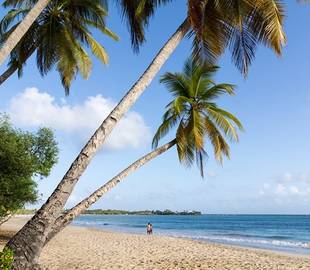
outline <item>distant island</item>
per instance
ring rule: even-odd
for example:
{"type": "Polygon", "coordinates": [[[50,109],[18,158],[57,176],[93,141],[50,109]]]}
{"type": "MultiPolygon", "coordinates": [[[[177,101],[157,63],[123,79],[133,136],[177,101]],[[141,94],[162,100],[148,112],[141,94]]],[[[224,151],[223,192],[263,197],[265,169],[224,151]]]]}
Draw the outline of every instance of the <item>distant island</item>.
{"type": "MultiPolygon", "coordinates": [[[[152,210],[132,211],[123,210],[107,209],[108,210],[100,209],[95,209],[91,210],[87,210],[82,213],[82,214],[87,215],[188,215],[195,216],[203,214],[199,211],[172,211],[168,209],[164,210],[165,211],[157,210],[152,210]]],[[[16,214],[23,215],[28,215],[36,213],[36,209],[21,209],[16,212],[16,214]]]]}
{"type": "Polygon", "coordinates": [[[191,216],[201,215],[201,212],[197,211],[180,211],[182,212],[176,211],[166,210],[162,211],[158,210],[153,210],[133,211],[119,210],[109,209],[105,210],[101,209],[95,209],[91,210],[87,210],[83,212],[83,214],[90,215],[193,215],[191,216]]]}

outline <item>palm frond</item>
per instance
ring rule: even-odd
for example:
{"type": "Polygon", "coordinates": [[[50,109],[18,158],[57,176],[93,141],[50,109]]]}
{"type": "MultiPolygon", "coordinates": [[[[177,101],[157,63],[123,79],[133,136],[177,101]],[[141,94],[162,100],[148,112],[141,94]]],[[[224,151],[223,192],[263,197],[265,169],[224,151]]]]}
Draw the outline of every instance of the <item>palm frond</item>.
{"type": "Polygon", "coordinates": [[[227,119],[231,120],[236,126],[240,131],[244,131],[243,125],[242,124],[238,119],[237,117],[236,117],[232,114],[227,111],[217,107],[215,107],[213,105],[212,109],[222,115],[227,119]]]}
{"type": "Polygon", "coordinates": [[[230,156],[230,148],[228,144],[226,142],[224,138],[218,129],[214,124],[212,120],[207,117],[206,116],[205,121],[206,133],[213,147],[215,159],[216,158],[221,164],[223,160],[223,155],[229,158],[230,156]]]}
{"type": "Polygon", "coordinates": [[[111,30],[105,26],[103,26],[94,22],[89,20],[85,20],[85,23],[99,30],[104,34],[116,41],[119,41],[120,39],[118,35],[111,30]]]}
{"type": "Polygon", "coordinates": [[[8,13],[4,16],[0,22],[0,35],[6,34],[4,33],[7,32],[9,27],[12,23],[13,22],[20,17],[24,18],[23,17],[29,12],[29,9],[13,9],[9,11],[8,12],[8,13]]]}
{"type": "Polygon", "coordinates": [[[216,84],[214,85],[206,91],[205,92],[202,97],[204,99],[210,100],[215,99],[219,97],[224,94],[234,95],[235,94],[234,89],[235,89],[235,85],[229,84],[216,84]]]}
{"type": "Polygon", "coordinates": [[[286,37],[283,29],[284,13],[284,9],[283,2],[278,0],[256,0],[255,3],[254,8],[256,12],[253,15],[251,26],[253,32],[257,33],[260,42],[264,43],[270,47],[279,55],[281,54],[282,48],[286,43],[286,37]]]}
{"type": "Polygon", "coordinates": [[[188,96],[187,87],[188,87],[186,78],[180,73],[173,73],[167,72],[161,77],[160,82],[164,84],[169,89],[167,90],[173,94],[173,96],[188,96]]]}
{"type": "Polygon", "coordinates": [[[224,155],[229,157],[229,146],[225,140],[225,136],[232,141],[238,141],[238,137],[237,130],[243,130],[241,122],[232,114],[220,108],[218,108],[214,100],[224,94],[233,95],[235,86],[231,84],[215,84],[212,78],[218,67],[207,65],[195,59],[186,61],[184,66],[183,73],[172,73],[168,72],[163,75],[161,80],[172,94],[174,98],[167,106],[163,117],[163,121],[156,133],[153,140],[153,147],[157,146],[159,140],[168,133],[171,129],[177,125],[176,134],[176,141],[179,160],[184,166],[190,166],[195,162],[199,169],[202,177],[204,176],[204,166],[205,160],[208,156],[205,147],[207,137],[214,149],[215,158],[221,163],[224,155]]]}
{"type": "Polygon", "coordinates": [[[246,76],[249,67],[254,58],[257,45],[261,43],[270,47],[278,54],[281,54],[282,48],[286,41],[285,35],[283,29],[284,10],[282,1],[276,0],[257,0],[253,1],[245,0],[230,0],[202,1],[189,0],[189,16],[192,27],[189,37],[193,37],[193,57],[202,61],[213,64],[224,53],[226,48],[230,47],[232,54],[232,59],[239,70],[246,76]]]}
{"type": "MultiPolygon", "coordinates": [[[[222,114],[223,110],[216,110],[216,108],[210,106],[206,108],[207,114],[208,112],[208,117],[213,120],[216,124],[230,140],[234,141],[238,141],[238,134],[234,125],[230,122],[230,118],[226,118],[226,114],[222,114]]],[[[239,123],[241,122],[237,121],[239,125],[239,123]]]]}
{"type": "Polygon", "coordinates": [[[160,125],[155,134],[153,138],[152,145],[153,149],[157,148],[159,140],[167,134],[170,130],[172,128],[175,126],[179,118],[179,116],[177,115],[173,115],[169,117],[165,119],[164,119],[163,123],[160,125]]]}
{"type": "MultiPolygon", "coordinates": [[[[60,1],[56,0],[50,2],[33,24],[37,27],[27,33],[11,54],[11,60],[9,64],[16,65],[21,75],[22,68],[28,58],[30,50],[26,46],[27,43],[31,44],[31,51],[35,45],[37,64],[40,73],[43,77],[52,69],[56,66],[67,94],[72,81],[79,72],[84,78],[88,78],[92,66],[90,58],[85,49],[85,45],[90,47],[93,54],[104,63],[108,63],[108,56],[103,46],[94,39],[90,31],[92,28],[97,29],[114,40],[118,40],[118,36],[105,26],[105,18],[107,15],[107,0],[76,0],[60,1]],[[27,51],[28,57],[25,56],[27,51]],[[23,49],[25,53],[22,53],[23,49]]],[[[18,25],[23,16],[36,4],[37,0],[7,0],[2,4],[6,7],[13,7],[13,9],[5,16],[0,24],[0,31],[6,31],[1,34],[0,43],[4,40],[15,26],[18,25]],[[7,27],[15,23],[10,29],[7,27]]]]}
{"type": "Polygon", "coordinates": [[[105,64],[108,64],[109,60],[108,54],[106,52],[104,47],[95,40],[92,36],[88,34],[86,38],[87,38],[87,41],[89,44],[93,54],[105,64]]]}
{"type": "Polygon", "coordinates": [[[148,26],[150,18],[153,16],[158,6],[167,4],[173,0],[141,0],[137,1],[127,0],[116,0],[116,4],[117,4],[121,11],[122,17],[127,23],[129,30],[131,38],[132,47],[135,52],[139,52],[139,47],[146,41],[145,34],[145,28],[148,26]]]}

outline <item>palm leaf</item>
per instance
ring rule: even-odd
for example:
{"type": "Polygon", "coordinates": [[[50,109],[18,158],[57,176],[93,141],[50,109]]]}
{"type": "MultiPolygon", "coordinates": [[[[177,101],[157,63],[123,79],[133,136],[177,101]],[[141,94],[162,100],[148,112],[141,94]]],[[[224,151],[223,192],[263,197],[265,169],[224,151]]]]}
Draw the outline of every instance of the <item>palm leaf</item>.
{"type": "Polygon", "coordinates": [[[226,137],[233,141],[238,141],[237,129],[243,130],[241,122],[232,114],[220,108],[218,108],[214,100],[224,94],[233,95],[235,86],[231,84],[215,84],[211,78],[218,67],[207,65],[196,59],[186,61],[182,73],[172,73],[168,72],[163,75],[161,80],[172,94],[174,98],[167,106],[163,117],[163,121],[156,133],[153,140],[153,147],[157,146],[159,140],[169,132],[174,126],[178,125],[176,132],[176,141],[179,160],[184,166],[190,166],[195,162],[200,171],[201,176],[204,177],[204,166],[205,160],[208,155],[205,149],[206,138],[208,138],[214,150],[215,158],[221,163],[224,155],[229,157],[229,146],[225,140],[226,137]]]}
{"type": "Polygon", "coordinates": [[[99,30],[104,34],[116,41],[119,41],[120,39],[118,35],[116,34],[111,30],[105,26],[103,25],[101,25],[89,20],[85,20],[85,24],[86,23],[91,26],[99,30]]]}
{"type": "Polygon", "coordinates": [[[205,92],[202,96],[203,99],[211,100],[219,97],[224,94],[234,95],[235,92],[234,91],[235,85],[229,84],[215,84],[215,85],[205,91],[205,92]]]}
{"type": "Polygon", "coordinates": [[[211,120],[207,117],[206,116],[205,121],[206,132],[212,145],[214,150],[214,154],[217,160],[221,163],[222,163],[223,159],[223,155],[224,155],[229,158],[230,154],[230,150],[229,145],[228,145],[218,129],[211,120]]]}
{"type": "Polygon", "coordinates": [[[24,17],[29,11],[29,9],[12,9],[4,16],[0,22],[0,35],[6,34],[5,33],[8,29],[8,28],[12,22],[14,22],[19,16],[24,17]]]}
{"type": "Polygon", "coordinates": [[[188,92],[187,90],[188,86],[186,78],[180,73],[173,73],[167,72],[161,77],[160,82],[164,84],[168,89],[168,91],[172,93],[175,96],[187,96],[188,98],[188,92]]]}
{"type": "Polygon", "coordinates": [[[167,134],[170,130],[172,128],[175,126],[179,118],[179,116],[175,114],[165,119],[161,125],[160,125],[155,134],[153,138],[152,145],[153,149],[157,148],[159,140],[167,134]]]}
{"type": "Polygon", "coordinates": [[[98,58],[105,64],[108,64],[109,60],[108,54],[106,52],[103,46],[96,41],[92,36],[88,34],[87,37],[87,41],[90,46],[91,49],[93,54],[98,58]]]}
{"type": "Polygon", "coordinates": [[[210,119],[212,119],[216,124],[230,140],[234,141],[238,141],[238,135],[236,129],[229,119],[226,118],[224,114],[221,113],[221,111],[217,111],[215,108],[210,106],[206,108],[206,110],[210,119]]]}

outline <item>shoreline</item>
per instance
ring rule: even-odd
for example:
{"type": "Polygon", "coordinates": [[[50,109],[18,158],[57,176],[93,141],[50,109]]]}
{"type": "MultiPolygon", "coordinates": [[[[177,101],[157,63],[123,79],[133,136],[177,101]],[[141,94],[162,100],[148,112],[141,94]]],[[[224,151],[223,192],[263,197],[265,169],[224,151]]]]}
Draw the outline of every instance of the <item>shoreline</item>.
{"type": "MultiPolygon", "coordinates": [[[[175,239],[179,239],[187,241],[191,241],[196,242],[202,244],[211,245],[222,246],[228,248],[249,250],[261,252],[265,252],[274,254],[287,256],[292,257],[297,257],[301,258],[310,259],[310,254],[304,254],[295,252],[283,251],[272,249],[263,248],[255,247],[245,246],[234,244],[222,243],[210,240],[203,240],[191,238],[190,237],[174,236],[159,234],[154,233],[151,237],[160,237],[158,238],[165,237],[175,239]]],[[[90,227],[78,225],[69,225],[69,227],[73,227],[87,229],[91,231],[95,231],[107,233],[111,233],[128,235],[141,236],[146,236],[146,234],[133,232],[120,231],[94,227],[90,227]]]]}
{"type": "MultiPolygon", "coordinates": [[[[144,269],[163,270],[170,269],[174,270],[185,269],[222,270],[226,269],[233,270],[245,269],[250,270],[310,270],[310,256],[257,249],[196,240],[192,239],[168,236],[156,235],[151,236],[122,232],[114,232],[97,228],[83,227],[74,225],[67,228],[54,238],[45,248],[40,259],[40,263],[45,269],[54,270],[70,270],[76,269],[80,270],[129,269],[146,270],[144,269]]],[[[0,236],[5,232],[13,232],[19,229],[29,218],[15,217],[12,220],[0,227],[0,236]]],[[[3,247],[4,242],[0,241],[0,248],[3,247]]]]}
{"type": "MultiPolygon", "coordinates": [[[[151,236],[154,237],[165,237],[175,239],[181,239],[187,241],[193,241],[201,244],[221,246],[228,248],[250,250],[254,251],[271,253],[274,254],[300,258],[310,259],[310,254],[306,254],[302,253],[278,250],[274,249],[263,248],[247,246],[235,244],[225,243],[218,242],[210,240],[197,239],[188,237],[176,236],[165,235],[161,234],[156,234],[156,233],[151,236]]],[[[91,227],[79,225],[76,225],[72,224],[74,225],[69,225],[69,227],[74,227],[87,229],[91,231],[98,231],[100,232],[111,233],[129,235],[142,236],[146,236],[146,234],[134,232],[121,231],[110,229],[99,228],[95,227],[91,227]]]]}
{"type": "MultiPolygon", "coordinates": [[[[164,230],[161,228],[155,229],[155,235],[162,236],[166,236],[197,241],[204,243],[213,243],[235,247],[239,247],[248,249],[263,250],[277,253],[295,255],[305,257],[310,257],[310,242],[304,242],[301,240],[278,238],[273,239],[266,237],[253,236],[252,238],[239,238],[233,235],[217,235],[196,233],[195,231],[191,232],[175,230],[164,230]]],[[[141,235],[145,235],[145,230],[141,226],[135,227],[125,227],[114,225],[109,220],[97,223],[88,223],[87,220],[84,222],[75,222],[70,226],[75,226],[91,228],[95,228],[103,231],[124,233],[141,235]]]]}

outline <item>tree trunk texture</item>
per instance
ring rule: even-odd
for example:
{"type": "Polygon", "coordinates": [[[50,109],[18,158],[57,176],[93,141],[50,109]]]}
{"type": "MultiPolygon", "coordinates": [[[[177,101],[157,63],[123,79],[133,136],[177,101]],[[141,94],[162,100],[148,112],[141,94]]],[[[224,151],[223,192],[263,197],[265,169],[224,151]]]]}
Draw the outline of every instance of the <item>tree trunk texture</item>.
{"type": "Polygon", "coordinates": [[[7,68],[7,70],[3,72],[0,76],[0,85],[8,79],[17,69],[17,67],[13,65],[11,65],[11,66],[7,68]]]}
{"type": "MultiPolygon", "coordinates": [[[[1,85],[12,75],[18,70],[17,64],[13,64],[9,66],[6,71],[3,72],[0,76],[0,85],[1,85]]],[[[24,56],[23,63],[24,64],[35,51],[37,47],[36,44],[33,44],[33,45],[27,54],[24,56]]]]}
{"type": "Polygon", "coordinates": [[[99,150],[107,137],[122,117],[131,107],[147,87],[163,65],[179,44],[190,28],[190,24],[187,18],[162,48],[142,75],[113,110],[96,131],[84,147],[52,194],[41,208],[25,226],[8,242],[7,246],[14,250],[14,255],[13,270],[27,269],[26,267],[32,267],[32,264],[37,262],[44,245],[47,236],[56,220],[59,216],[79,178],[85,170],[97,151],[99,150]]]}
{"type": "Polygon", "coordinates": [[[133,163],[94,192],[88,197],[83,200],[75,206],[66,212],[58,218],[52,228],[51,232],[49,233],[45,244],[47,244],[56,234],[62,230],[74,220],[78,216],[96,202],[106,193],[123,180],[129,175],[134,172],[147,163],[156,157],[162,154],[168,150],[176,144],[176,140],[174,139],[168,143],[158,148],[139,159],[133,163]]]}
{"type": "Polygon", "coordinates": [[[1,47],[0,52],[0,65],[3,65],[2,64],[21,39],[29,29],[31,26],[41,13],[47,6],[51,0],[39,0],[29,12],[25,17],[23,20],[12,33],[5,42],[3,46],[1,47]]]}

